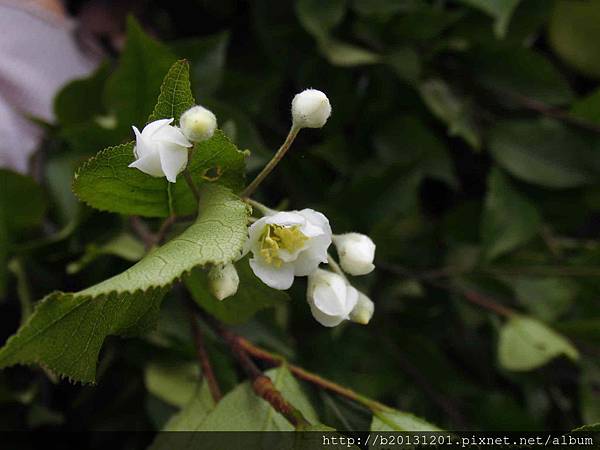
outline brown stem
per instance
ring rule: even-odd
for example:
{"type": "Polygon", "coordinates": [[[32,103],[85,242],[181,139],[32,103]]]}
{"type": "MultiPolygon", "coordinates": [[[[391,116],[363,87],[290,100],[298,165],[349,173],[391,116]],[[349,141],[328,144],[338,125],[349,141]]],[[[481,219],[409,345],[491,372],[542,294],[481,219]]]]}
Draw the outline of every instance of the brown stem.
{"type": "Polygon", "coordinates": [[[510,317],[514,315],[515,311],[498,303],[486,296],[476,291],[466,289],[461,292],[465,299],[466,299],[472,303],[487,309],[505,317],[510,317]]]}
{"type": "Polygon", "coordinates": [[[191,175],[190,171],[186,168],[183,172],[184,177],[187,183],[195,198],[197,203],[200,201],[200,193],[191,175]]]}
{"type": "Polygon", "coordinates": [[[565,111],[551,106],[532,98],[527,97],[513,92],[503,92],[510,97],[511,97],[523,107],[549,117],[559,120],[576,127],[597,133],[600,133],[600,126],[594,123],[577,117],[565,111]]]}
{"type": "Polygon", "coordinates": [[[250,358],[244,347],[240,345],[238,337],[232,332],[224,327],[219,323],[214,322],[215,329],[229,346],[235,358],[246,373],[250,379],[254,392],[270,404],[274,409],[285,417],[295,428],[311,426],[310,424],[304,417],[300,411],[293,406],[283,397],[281,393],[273,384],[270,378],[265,375],[261,371],[250,358]]]}
{"type": "Polygon", "coordinates": [[[140,238],[144,243],[146,250],[151,249],[155,243],[155,239],[154,235],[150,230],[146,223],[141,220],[139,216],[131,216],[129,219],[130,225],[133,230],[140,238]]]}
{"type": "Polygon", "coordinates": [[[166,219],[165,220],[161,225],[155,236],[155,244],[160,245],[163,241],[166,235],[170,229],[171,227],[175,222],[177,218],[175,215],[171,215],[166,219]]]}
{"type": "Polygon", "coordinates": [[[203,335],[198,325],[195,314],[190,314],[190,324],[196,350],[196,354],[203,374],[206,380],[212,397],[216,404],[222,397],[222,396],[219,386],[207,353],[203,335]]]}
{"type": "MultiPolygon", "coordinates": [[[[342,386],[293,364],[287,364],[287,368],[298,378],[316,385],[321,388],[362,404],[373,410],[386,411],[390,411],[391,408],[381,403],[361,395],[350,389],[342,386]]],[[[277,366],[285,363],[285,359],[282,357],[256,346],[249,341],[242,337],[229,332],[229,339],[233,341],[237,347],[242,348],[246,353],[251,355],[256,358],[277,366]]]]}

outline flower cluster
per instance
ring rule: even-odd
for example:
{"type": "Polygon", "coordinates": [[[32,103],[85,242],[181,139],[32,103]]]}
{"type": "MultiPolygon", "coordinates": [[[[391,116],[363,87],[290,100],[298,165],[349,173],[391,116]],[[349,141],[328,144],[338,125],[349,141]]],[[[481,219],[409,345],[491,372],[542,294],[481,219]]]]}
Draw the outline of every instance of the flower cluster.
{"type": "Polygon", "coordinates": [[[328,219],[322,214],[311,209],[306,209],[299,211],[272,212],[259,219],[249,227],[249,238],[243,254],[251,253],[250,265],[255,275],[271,288],[284,290],[291,286],[296,276],[308,276],[307,300],[313,315],[318,322],[327,327],[336,326],[346,319],[363,324],[368,323],[373,313],[374,307],[372,301],[365,295],[354,288],[345,276],[344,271],[351,275],[363,275],[371,272],[374,268],[375,245],[368,236],[356,233],[333,235],[328,219]],[[336,247],[343,272],[327,253],[332,241],[336,247]],[[328,263],[337,272],[320,269],[320,263],[328,263]]]}
{"type": "Polygon", "coordinates": [[[200,106],[195,106],[183,114],[180,119],[180,128],[172,125],[174,119],[163,119],[154,121],[146,125],[141,132],[133,125],[136,140],[134,155],[136,160],[128,166],[134,168],[154,177],[165,177],[170,183],[175,183],[177,175],[185,169],[188,162],[189,148],[193,146],[193,142],[200,142],[210,138],[217,127],[217,123],[215,115],[207,109],[200,106]]]}
{"type": "MultiPolygon", "coordinates": [[[[311,209],[295,211],[273,211],[261,205],[263,216],[250,225],[242,256],[250,254],[249,264],[255,275],[267,285],[274,289],[285,290],[291,287],[296,277],[308,276],[307,299],[311,311],[316,320],[324,326],[333,327],[346,320],[364,324],[370,322],[374,309],[373,302],[364,294],[358,291],[347,279],[346,274],[354,276],[369,274],[374,268],[375,243],[367,236],[357,233],[333,235],[328,219],[322,214],[311,209]],[[335,245],[340,262],[339,266],[328,253],[331,243],[335,245]],[[320,269],[321,263],[327,263],[332,270],[320,269]]],[[[212,112],[201,106],[194,106],[180,116],[179,127],[172,125],[174,119],[157,120],[146,125],[141,132],[134,126],[136,141],[134,149],[135,161],[128,166],[155,177],[165,177],[170,182],[175,183],[178,174],[185,170],[188,162],[189,150],[195,143],[210,139],[217,128],[217,119],[212,112]]],[[[327,97],[323,92],[313,89],[308,89],[295,96],[292,102],[292,137],[302,128],[321,128],[331,115],[331,106],[327,97]]],[[[208,274],[208,288],[219,301],[232,296],[238,291],[239,277],[234,265],[230,263],[224,266],[213,267],[208,274]]],[[[290,141],[283,151],[288,150],[290,141]]]]}

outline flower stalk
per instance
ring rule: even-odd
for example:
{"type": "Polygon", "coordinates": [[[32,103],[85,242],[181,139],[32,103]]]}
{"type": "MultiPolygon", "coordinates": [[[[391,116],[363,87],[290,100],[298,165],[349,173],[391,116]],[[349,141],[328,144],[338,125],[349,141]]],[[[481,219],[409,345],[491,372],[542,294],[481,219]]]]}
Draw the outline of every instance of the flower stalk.
{"type": "Polygon", "coordinates": [[[284,142],[272,158],[251,183],[244,190],[241,195],[243,197],[250,197],[262,182],[271,172],[277,165],[285,155],[291,146],[300,130],[301,129],[293,124],[284,142]]]}

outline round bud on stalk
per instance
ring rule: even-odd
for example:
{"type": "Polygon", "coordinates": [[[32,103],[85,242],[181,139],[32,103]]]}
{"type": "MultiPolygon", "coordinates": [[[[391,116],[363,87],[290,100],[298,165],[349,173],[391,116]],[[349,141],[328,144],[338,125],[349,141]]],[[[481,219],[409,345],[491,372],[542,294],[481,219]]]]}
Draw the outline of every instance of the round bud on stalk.
{"type": "Polygon", "coordinates": [[[236,269],[232,263],[229,263],[224,266],[216,266],[211,269],[208,274],[209,288],[210,292],[219,300],[223,300],[236,294],[239,284],[239,276],[236,269]]]}
{"type": "Polygon", "coordinates": [[[357,323],[364,325],[368,324],[372,317],[374,313],[374,303],[366,295],[359,291],[358,294],[358,299],[356,304],[354,308],[350,314],[350,320],[357,323]]]}
{"type": "Polygon", "coordinates": [[[209,110],[201,106],[194,106],[181,115],[180,120],[180,127],[184,135],[190,140],[194,142],[201,142],[211,138],[213,135],[217,127],[217,120],[215,115],[209,110]]]}
{"type": "Polygon", "coordinates": [[[373,263],[376,247],[373,241],[366,235],[358,233],[347,233],[340,235],[334,235],[333,240],[338,252],[340,259],[340,264],[343,270],[353,276],[369,274],[375,267],[373,263]]]}
{"type": "Polygon", "coordinates": [[[293,126],[297,128],[322,128],[331,114],[331,105],[326,95],[321,91],[314,89],[308,89],[296,94],[292,101],[292,110],[293,126]]]}

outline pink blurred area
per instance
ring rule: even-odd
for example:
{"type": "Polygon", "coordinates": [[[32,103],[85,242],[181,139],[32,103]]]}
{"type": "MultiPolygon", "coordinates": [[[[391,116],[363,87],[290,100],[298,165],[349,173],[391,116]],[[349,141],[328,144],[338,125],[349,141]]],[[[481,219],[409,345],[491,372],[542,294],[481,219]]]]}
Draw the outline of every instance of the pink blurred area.
{"type": "Polygon", "coordinates": [[[28,171],[30,158],[40,144],[43,134],[41,127],[32,122],[31,118],[37,118],[50,123],[54,122],[53,99],[59,89],[71,80],[88,75],[98,65],[98,58],[84,52],[77,42],[75,32],[76,23],[65,14],[60,2],[51,0],[39,1],[16,0],[12,1],[0,0],[0,166],[24,173],[28,171]]]}

